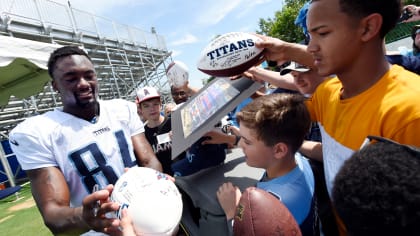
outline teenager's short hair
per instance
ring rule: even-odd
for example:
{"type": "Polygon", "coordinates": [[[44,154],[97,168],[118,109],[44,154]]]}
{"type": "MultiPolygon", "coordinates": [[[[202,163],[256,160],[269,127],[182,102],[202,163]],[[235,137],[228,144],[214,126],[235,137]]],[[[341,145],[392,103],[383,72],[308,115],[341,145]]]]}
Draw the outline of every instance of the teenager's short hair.
{"type": "Polygon", "coordinates": [[[334,204],[339,215],[345,224],[350,235],[418,235],[420,229],[420,151],[416,152],[398,144],[378,142],[368,146],[353,154],[351,158],[346,161],[336,176],[332,194],[334,204]]]}
{"type": "Polygon", "coordinates": [[[279,142],[282,142],[287,144],[292,152],[296,152],[301,145],[305,136],[308,132],[310,127],[310,116],[305,104],[304,103],[304,97],[299,94],[294,94],[278,93],[264,96],[257,98],[243,108],[237,115],[237,119],[240,125],[244,125],[255,132],[257,139],[262,141],[268,146],[272,146],[279,142]]]}
{"type": "Polygon", "coordinates": [[[85,51],[77,46],[64,46],[60,48],[59,48],[52,52],[49,58],[48,63],[48,72],[50,76],[50,77],[54,79],[53,75],[58,59],[64,57],[72,55],[80,55],[85,56],[92,62],[91,58],[88,55],[85,51]]]}
{"type": "Polygon", "coordinates": [[[402,11],[402,4],[401,0],[339,0],[340,7],[342,11],[346,13],[350,16],[359,17],[364,17],[374,13],[378,13],[382,16],[383,20],[382,26],[380,31],[380,35],[383,39],[387,33],[396,26],[397,23],[402,11]]]}
{"type": "MultiPolygon", "coordinates": [[[[347,14],[352,17],[362,18],[369,15],[374,13],[378,13],[382,16],[383,20],[382,26],[380,31],[380,35],[383,39],[387,33],[396,26],[397,22],[401,15],[402,9],[402,0],[338,0],[341,11],[347,14]]],[[[312,0],[312,2],[318,1],[320,0],[312,0]]]]}

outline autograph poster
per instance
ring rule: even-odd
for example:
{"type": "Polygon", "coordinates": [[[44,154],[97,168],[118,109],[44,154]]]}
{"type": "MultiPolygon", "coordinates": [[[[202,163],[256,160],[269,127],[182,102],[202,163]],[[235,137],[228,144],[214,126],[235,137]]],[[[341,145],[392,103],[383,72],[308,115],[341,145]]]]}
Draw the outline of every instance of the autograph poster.
{"type": "Polygon", "coordinates": [[[218,80],[210,86],[198,96],[194,98],[190,103],[181,110],[181,114],[184,138],[186,138],[199,127],[218,110],[224,106],[228,102],[241,93],[228,82],[224,80],[218,80]]]}

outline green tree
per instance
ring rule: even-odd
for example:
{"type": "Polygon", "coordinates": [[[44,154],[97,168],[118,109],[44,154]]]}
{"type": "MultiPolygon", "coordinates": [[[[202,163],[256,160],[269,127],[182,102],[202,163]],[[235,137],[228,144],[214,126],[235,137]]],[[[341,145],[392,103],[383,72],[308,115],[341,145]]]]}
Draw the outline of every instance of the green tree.
{"type": "Polygon", "coordinates": [[[419,6],[420,4],[420,0],[405,0],[404,3],[404,5],[414,5],[419,6]]]}
{"type": "Polygon", "coordinates": [[[275,12],[274,18],[262,19],[262,17],[259,21],[259,29],[257,33],[266,35],[284,40],[290,42],[301,42],[304,38],[303,30],[298,26],[295,25],[294,22],[301,8],[308,0],[286,0],[283,8],[279,11],[275,12]]]}
{"type": "Polygon", "coordinates": [[[203,85],[205,85],[209,83],[217,77],[213,76],[210,76],[207,80],[203,80],[203,85]]]}
{"type": "MultiPolygon", "coordinates": [[[[256,32],[258,33],[281,39],[290,42],[298,42],[303,41],[304,37],[302,29],[294,24],[295,19],[298,14],[300,9],[307,0],[286,0],[282,10],[275,12],[274,18],[260,19],[259,22],[259,30],[256,32]]],[[[406,0],[402,2],[405,5],[413,5],[420,6],[420,0],[406,0]]]]}

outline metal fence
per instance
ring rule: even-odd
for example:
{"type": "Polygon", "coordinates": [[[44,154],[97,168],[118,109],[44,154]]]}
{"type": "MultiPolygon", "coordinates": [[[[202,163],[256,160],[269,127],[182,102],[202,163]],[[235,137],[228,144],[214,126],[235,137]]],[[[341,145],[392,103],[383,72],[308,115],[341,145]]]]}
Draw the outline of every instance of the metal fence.
{"type": "Polygon", "coordinates": [[[127,25],[118,23],[110,19],[87,12],[82,10],[76,9],[68,5],[49,0],[0,0],[0,21],[9,23],[1,25],[7,25],[17,21],[32,25],[42,25],[46,31],[53,29],[73,32],[77,34],[81,34],[104,39],[115,40],[122,43],[126,43],[154,48],[161,50],[166,50],[166,45],[163,36],[127,25]]]}
{"type": "Polygon", "coordinates": [[[411,37],[411,35],[412,29],[414,25],[420,24],[420,21],[415,21],[417,22],[411,22],[398,24],[395,28],[388,33],[385,38],[387,44],[400,40],[407,37],[411,37]]]}

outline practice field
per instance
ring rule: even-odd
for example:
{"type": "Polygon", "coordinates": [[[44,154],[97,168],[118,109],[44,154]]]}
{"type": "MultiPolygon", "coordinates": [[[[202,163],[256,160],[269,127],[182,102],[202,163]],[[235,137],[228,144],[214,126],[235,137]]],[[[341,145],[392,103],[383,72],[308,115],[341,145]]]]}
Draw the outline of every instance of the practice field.
{"type": "MultiPolygon", "coordinates": [[[[244,154],[240,148],[235,148],[230,150],[223,165],[211,167],[189,176],[178,177],[177,182],[180,187],[191,196],[196,196],[194,202],[188,200],[188,204],[184,202],[184,210],[199,207],[203,209],[204,214],[209,218],[210,214],[216,219],[220,216],[224,219],[221,212],[222,210],[217,201],[216,192],[221,184],[228,181],[233,183],[243,191],[246,187],[253,186],[261,177],[264,171],[263,169],[249,167],[245,162],[244,154]],[[193,206],[192,204],[198,204],[193,206]]],[[[0,236],[51,236],[52,234],[49,230],[43,223],[42,218],[36,206],[31,193],[29,182],[21,184],[22,188],[19,192],[18,197],[12,195],[4,199],[0,200],[0,236]]],[[[200,217],[185,210],[184,225],[188,230],[191,235],[201,235],[199,226],[193,217],[200,217]]],[[[213,221],[207,222],[205,219],[203,224],[207,224],[205,230],[212,226],[213,221]]],[[[188,235],[181,233],[179,235],[188,235]]]]}
{"type": "Polygon", "coordinates": [[[29,235],[43,236],[52,235],[50,231],[46,227],[43,223],[42,218],[36,206],[31,193],[30,186],[29,182],[21,184],[22,188],[19,192],[17,199],[16,195],[12,195],[4,199],[0,200],[0,229],[1,235],[9,235],[24,236],[29,235]]]}

